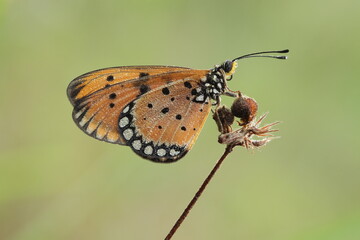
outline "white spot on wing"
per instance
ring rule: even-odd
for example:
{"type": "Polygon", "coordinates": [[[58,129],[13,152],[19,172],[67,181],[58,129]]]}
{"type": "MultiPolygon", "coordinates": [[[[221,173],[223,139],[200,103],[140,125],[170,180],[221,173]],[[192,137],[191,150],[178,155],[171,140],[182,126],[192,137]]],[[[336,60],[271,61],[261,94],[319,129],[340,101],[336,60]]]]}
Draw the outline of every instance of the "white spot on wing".
{"type": "Polygon", "coordinates": [[[130,140],[134,134],[133,130],[130,128],[128,128],[123,131],[123,135],[126,140],[130,140]]]}
{"type": "Polygon", "coordinates": [[[125,116],[126,117],[121,118],[119,122],[120,129],[121,128],[122,128],[129,124],[129,118],[125,116]]]}
{"type": "Polygon", "coordinates": [[[123,110],[123,111],[121,112],[126,113],[128,112],[130,107],[129,106],[128,104],[123,110]]]}
{"type": "Polygon", "coordinates": [[[136,140],[132,142],[132,145],[134,149],[139,150],[140,150],[142,145],[140,140],[136,140]]]}
{"type": "Polygon", "coordinates": [[[181,152],[174,149],[171,149],[170,151],[170,155],[174,157],[175,156],[179,154],[181,152]]]}
{"type": "Polygon", "coordinates": [[[166,150],[162,148],[161,148],[159,149],[158,149],[156,153],[157,153],[157,155],[161,157],[166,155],[166,150]]]}
{"type": "Polygon", "coordinates": [[[145,147],[144,152],[146,155],[151,155],[153,152],[153,147],[149,145],[145,147]]]}
{"type": "Polygon", "coordinates": [[[200,95],[196,97],[195,100],[198,101],[203,101],[204,99],[204,95],[200,95]]]}

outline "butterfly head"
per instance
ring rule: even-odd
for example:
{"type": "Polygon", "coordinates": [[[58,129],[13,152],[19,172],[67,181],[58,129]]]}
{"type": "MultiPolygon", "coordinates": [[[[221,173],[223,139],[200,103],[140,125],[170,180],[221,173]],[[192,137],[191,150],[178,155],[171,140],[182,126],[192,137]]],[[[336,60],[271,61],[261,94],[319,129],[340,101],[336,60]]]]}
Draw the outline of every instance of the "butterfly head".
{"type": "Polygon", "coordinates": [[[229,60],[225,61],[222,65],[221,63],[220,68],[224,71],[225,75],[225,79],[227,80],[231,80],[232,79],[232,75],[234,74],[236,69],[238,65],[236,61],[232,61],[229,60]]]}
{"type": "MultiPolygon", "coordinates": [[[[286,56],[279,56],[265,55],[271,53],[286,53],[290,51],[286,49],[287,50],[275,51],[267,51],[248,54],[239,57],[232,60],[228,60],[223,63],[219,65],[216,65],[202,81],[204,82],[204,91],[205,96],[209,96],[212,99],[217,101],[220,95],[229,93],[232,96],[231,92],[229,92],[227,86],[226,81],[230,81],[232,78],[238,65],[237,61],[241,59],[255,57],[263,57],[281,59],[286,59],[286,56]]],[[[200,98],[203,99],[203,97],[200,98]]]]}

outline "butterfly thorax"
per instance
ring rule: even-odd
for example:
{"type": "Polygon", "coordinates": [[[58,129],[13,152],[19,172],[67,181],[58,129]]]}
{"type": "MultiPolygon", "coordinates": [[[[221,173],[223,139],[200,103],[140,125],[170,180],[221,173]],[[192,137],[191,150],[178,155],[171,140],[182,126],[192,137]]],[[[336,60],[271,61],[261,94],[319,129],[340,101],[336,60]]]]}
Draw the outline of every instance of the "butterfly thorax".
{"type": "Polygon", "coordinates": [[[201,102],[209,97],[214,100],[217,101],[219,96],[223,94],[225,92],[226,86],[225,74],[221,66],[216,66],[215,68],[211,69],[207,75],[202,79],[201,84],[201,91],[199,95],[194,99],[197,102],[201,102]]]}

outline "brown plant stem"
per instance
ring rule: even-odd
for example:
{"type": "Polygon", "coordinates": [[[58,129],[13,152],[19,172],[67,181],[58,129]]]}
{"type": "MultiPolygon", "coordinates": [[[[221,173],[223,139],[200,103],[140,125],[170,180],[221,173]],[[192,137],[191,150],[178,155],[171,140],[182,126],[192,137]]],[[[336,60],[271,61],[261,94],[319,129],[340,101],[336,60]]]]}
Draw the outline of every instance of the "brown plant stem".
{"type": "Polygon", "coordinates": [[[182,214],[178,219],[168,234],[165,238],[165,240],[170,240],[187,216],[190,211],[197,201],[205,189],[208,184],[211,180],[229,153],[231,153],[234,146],[232,145],[227,145],[225,151],[212,170],[202,184],[199,189],[194,196],[185,209],[182,214]]]}

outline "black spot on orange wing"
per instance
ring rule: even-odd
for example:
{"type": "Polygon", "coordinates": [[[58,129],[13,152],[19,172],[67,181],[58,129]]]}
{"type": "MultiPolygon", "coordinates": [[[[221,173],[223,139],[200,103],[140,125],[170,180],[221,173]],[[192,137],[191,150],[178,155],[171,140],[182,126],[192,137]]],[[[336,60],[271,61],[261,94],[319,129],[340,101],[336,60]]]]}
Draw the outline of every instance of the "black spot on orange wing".
{"type": "Polygon", "coordinates": [[[109,75],[106,80],[109,81],[113,81],[114,80],[114,76],[113,75],[109,75]]]}
{"type": "Polygon", "coordinates": [[[170,93],[170,92],[168,88],[166,87],[162,89],[162,93],[165,95],[171,94],[170,93]]]}
{"type": "Polygon", "coordinates": [[[192,86],[190,82],[186,81],[185,83],[184,81],[184,86],[190,89],[192,88],[192,86]]]}
{"type": "Polygon", "coordinates": [[[133,86],[136,87],[140,88],[144,85],[147,85],[147,83],[149,80],[149,73],[141,72],[139,74],[139,78],[138,80],[133,82],[133,86]]]}
{"type": "Polygon", "coordinates": [[[165,107],[167,108],[164,108],[160,111],[164,114],[167,114],[165,113],[169,112],[169,108],[165,107]]]}
{"type": "Polygon", "coordinates": [[[140,90],[139,88],[140,92],[140,95],[144,94],[150,90],[149,86],[144,84],[140,85],[140,90]]]}
{"type": "Polygon", "coordinates": [[[140,72],[139,77],[140,78],[144,77],[149,76],[149,73],[144,72],[140,72]]]}
{"type": "Polygon", "coordinates": [[[109,99],[115,99],[116,98],[116,94],[114,93],[112,93],[109,95],[109,99]]]}

